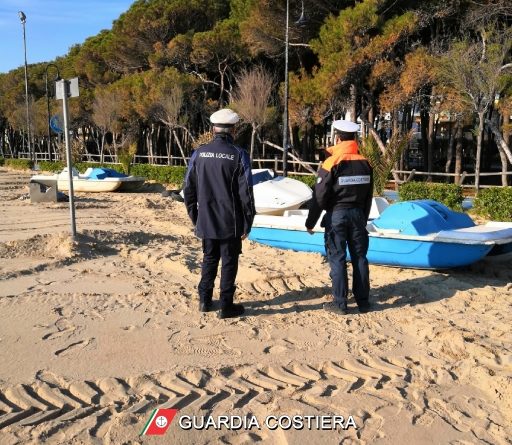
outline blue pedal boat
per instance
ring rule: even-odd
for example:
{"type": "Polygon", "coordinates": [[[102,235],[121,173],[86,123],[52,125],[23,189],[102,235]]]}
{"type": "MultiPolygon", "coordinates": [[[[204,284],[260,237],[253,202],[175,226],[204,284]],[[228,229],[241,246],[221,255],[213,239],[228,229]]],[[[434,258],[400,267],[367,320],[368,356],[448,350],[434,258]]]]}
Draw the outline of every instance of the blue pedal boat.
{"type": "Polygon", "coordinates": [[[85,172],[83,176],[90,179],[99,180],[103,180],[109,178],[115,178],[120,181],[121,184],[117,191],[126,192],[132,192],[137,191],[141,188],[145,181],[144,177],[128,175],[119,172],[113,169],[102,167],[95,167],[93,168],[88,168],[85,172]]]}
{"type": "MultiPolygon", "coordinates": [[[[430,200],[398,202],[386,208],[379,217],[368,222],[369,242],[368,259],[369,263],[408,268],[433,269],[445,269],[469,265],[483,258],[493,250],[508,251],[512,245],[512,224],[507,223],[476,225],[467,214],[452,211],[441,203],[430,200]]],[[[308,213],[304,210],[288,211],[282,216],[256,215],[249,239],[271,246],[299,251],[325,253],[323,228],[317,225],[313,236],[306,232],[304,224],[308,213]]]]}

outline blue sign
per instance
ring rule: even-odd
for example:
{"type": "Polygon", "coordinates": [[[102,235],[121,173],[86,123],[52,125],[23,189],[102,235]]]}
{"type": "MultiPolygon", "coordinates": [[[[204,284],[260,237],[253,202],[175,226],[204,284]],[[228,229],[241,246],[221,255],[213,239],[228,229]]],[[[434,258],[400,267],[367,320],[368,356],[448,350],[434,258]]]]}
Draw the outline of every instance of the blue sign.
{"type": "Polygon", "coordinates": [[[63,127],[60,116],[59,115],[55,115],[51,117],[50,122],[50,128],[56,133],[63,133],[63,131],[62,127],[63,127]]]}

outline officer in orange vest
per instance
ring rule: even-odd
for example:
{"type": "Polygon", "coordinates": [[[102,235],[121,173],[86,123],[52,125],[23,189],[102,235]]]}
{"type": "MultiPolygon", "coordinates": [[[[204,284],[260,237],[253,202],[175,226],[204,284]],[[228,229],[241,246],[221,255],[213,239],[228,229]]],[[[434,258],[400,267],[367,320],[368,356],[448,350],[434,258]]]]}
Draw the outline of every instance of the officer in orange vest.
{"type": "Polygon", "coordinates": [[[348,279],[346,265],[348,244],[353,271],[353,283],[352,290],[360,312],[365,313],[370,310],[369,299],[369,266],[366,258],[369,240],[366,226],[372,204],[373,186],[373,172],[368,160],[358,153],[356,138],[359,125],[350,121],[338,120],[333,122],[335,134],[335,145],[328,150],[332,154],[323,163],[318,171],[316,184],[305,226],[309,233],[313,234],[313,229],[323,210],[327,211],[321,223],[325,230],[325,249],[331,272],[333,301],[324,304],[324,310],[341,315],[347,315],[348,279]]]}

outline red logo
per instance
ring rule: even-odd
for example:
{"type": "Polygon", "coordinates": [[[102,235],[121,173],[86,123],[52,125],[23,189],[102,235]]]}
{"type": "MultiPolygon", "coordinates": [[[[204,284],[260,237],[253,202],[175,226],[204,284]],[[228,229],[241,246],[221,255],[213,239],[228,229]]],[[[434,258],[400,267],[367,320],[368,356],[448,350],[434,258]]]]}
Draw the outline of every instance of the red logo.
{"type": "Polygon", "coordinates": [[[164,435],[169,427],[173,419],[179,410],[176,409],[154,409],[150,417],[140,434],[140,436],[145,435],[164,435]]]}

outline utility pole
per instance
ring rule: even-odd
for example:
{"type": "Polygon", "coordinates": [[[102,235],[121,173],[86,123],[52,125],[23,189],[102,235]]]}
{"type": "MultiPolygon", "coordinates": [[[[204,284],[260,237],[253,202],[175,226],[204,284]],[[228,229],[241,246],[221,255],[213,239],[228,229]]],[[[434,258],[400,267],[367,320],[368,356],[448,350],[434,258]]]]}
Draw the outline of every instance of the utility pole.
{"type": "Polygon", "coordinates": [[[73,240],[76,238],[76,230],[75,211],[74,198],[73,175],[73,166],[71,150],[71,146],[69,138],[70,131],[69,126],[69,118],[68,97],[76,97],[79,95],[78,84],[78,78],[74,78],[69,80],[63,79],[57,82],[56,83],[56,98],[63,101],[64,133],[65,139],[66,153],[68,174],[69,186],[69,199],[70,213],[71,233],[73,240]]]}
{"type": "Polygon", "coordinates": [[[32,149],[31,136],[31,127],[29,107],[28,84],[28,71],[27,62],[26,39],[25,25],[26,23],[26,16],[21,10],[18,13],[23,29],[24,55],[24,66],[25,88],[26,114],[27,133],[28,139],[27,143],[30,157],[31,161],[34,161],[34,154],[32,149]]]}

